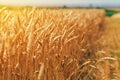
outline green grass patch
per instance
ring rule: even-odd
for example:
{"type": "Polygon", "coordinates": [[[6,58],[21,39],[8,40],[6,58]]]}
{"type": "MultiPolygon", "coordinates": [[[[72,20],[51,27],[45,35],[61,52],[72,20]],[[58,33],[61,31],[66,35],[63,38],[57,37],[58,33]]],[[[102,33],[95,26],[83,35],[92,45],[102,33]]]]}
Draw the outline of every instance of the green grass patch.
{"type": "Polygon", "coordinates": [[[106,9],[105,8],[106,16],[111,16],[119,12],[117,11],[112,10],[106,9]]]}

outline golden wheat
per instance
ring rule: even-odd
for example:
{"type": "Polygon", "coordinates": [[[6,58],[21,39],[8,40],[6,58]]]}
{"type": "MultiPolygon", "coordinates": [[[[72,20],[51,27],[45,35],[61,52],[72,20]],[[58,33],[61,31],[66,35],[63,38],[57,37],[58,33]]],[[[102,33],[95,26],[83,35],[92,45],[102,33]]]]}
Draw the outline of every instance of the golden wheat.
{"type": "MultiPolygon", "coordinates": [[[[27,8],[20,10],[10,10],[6,8],[4,8],[0,10],[0,80],[79,80],[77,79],[84,80],[91,80],[89,79],[97,80],[101,80],[102,77],[106,75],[103,73],[105,72],[101,73],[97,70],[93,69],[93,64],[97,69],[97,65],[98,64],[94,65],[94,62],[101,57],[97,51],[101,50],[102,47],[98,45],[100,41],[98,40],[100,39],[102,30],[101,30],[104,18],[104,11],[102,10],[90,9],[92,10],[86,10],[72,9],[68,10],[64,9],[65,10],[59,9],[55,10],[54,8],[53,10],[47,9],[39,9],[35,8],[31,9],[27,8]],[[100,76],[95,76],[98,75],[100,76]]],[[[104,72],[104,66],[100,66],[103,70],[104,72]]]]}

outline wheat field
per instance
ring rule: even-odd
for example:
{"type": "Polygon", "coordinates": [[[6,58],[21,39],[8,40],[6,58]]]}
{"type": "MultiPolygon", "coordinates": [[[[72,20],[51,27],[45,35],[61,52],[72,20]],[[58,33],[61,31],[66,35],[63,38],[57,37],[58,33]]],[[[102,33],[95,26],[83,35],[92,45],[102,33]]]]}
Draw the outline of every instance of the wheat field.
{"type": "Polygon", "coordinates": [[[104,30],[104,22],[105,14],[103,10],[92,9],[88,10],[84,9],[43,9],[32,8],[19,9],[11,10],[7,8],[3,7],[5,8],[0,9],[0,80],[110,80],[109,73],[110,75],[110,71],[109,62],[104,60],[110,59],[113,60],[115,59],[107,57],[107,53],[105,53],[104,49],[104,45],[102,42],[102,37],[104,30]]]}

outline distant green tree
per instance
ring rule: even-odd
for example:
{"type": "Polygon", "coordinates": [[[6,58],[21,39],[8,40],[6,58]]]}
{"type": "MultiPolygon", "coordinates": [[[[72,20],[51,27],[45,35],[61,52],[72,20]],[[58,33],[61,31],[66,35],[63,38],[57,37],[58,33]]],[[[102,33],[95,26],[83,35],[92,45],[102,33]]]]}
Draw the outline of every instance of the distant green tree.
{"type": "Polygon", "coordinates": [[[64,4],[63,8],[67,8],[66,4],[65,6],[64,4]]]}

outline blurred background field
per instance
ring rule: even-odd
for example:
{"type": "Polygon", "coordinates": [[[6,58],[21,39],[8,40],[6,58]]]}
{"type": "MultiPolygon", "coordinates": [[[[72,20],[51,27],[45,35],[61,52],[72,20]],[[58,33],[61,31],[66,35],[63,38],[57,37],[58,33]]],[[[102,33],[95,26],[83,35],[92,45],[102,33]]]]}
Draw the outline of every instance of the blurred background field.
{"type": "MultiPolygon", "coordinates": [[[[117,61],[114,62],[111,62],[111,66],[112,67],[111,70],[113,70],[113,72],[116,72],[112,74],[117,76],[116,77],[118,77],[118,80],[119,80],[120,77],[119,76],[120,75],[120,17],[119,16],[117,17],[115,15],[117,14],[114,15],[112,17],[106,17],[106,24],[105,24],[106,29],[105,29],[105,36],[104,36],[104,39],[106,41],[106,49],[112,58],[113,57],[117,59],[117,61]],[[117,75],[115,73],[119,73],[117,75]],[[115,16],[115,17],[114,17],[115,16]]],[[[115,79],[116,80],[116,79],[115,79]]]]}

